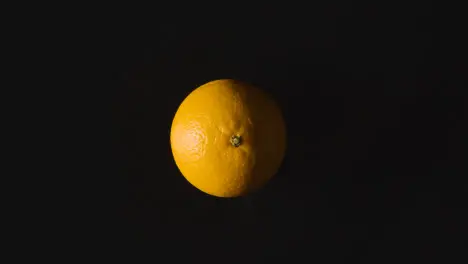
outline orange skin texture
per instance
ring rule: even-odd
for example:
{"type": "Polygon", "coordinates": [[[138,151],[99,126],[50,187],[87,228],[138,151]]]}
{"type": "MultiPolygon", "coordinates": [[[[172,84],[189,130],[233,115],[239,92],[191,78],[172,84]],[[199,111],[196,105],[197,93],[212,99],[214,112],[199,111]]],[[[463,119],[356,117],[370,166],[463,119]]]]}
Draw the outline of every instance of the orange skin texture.
{"type": "Polygon", "coordinates": [[[170,138],[172,152],[176,163],[183,176],[194,186],[205,193],[219,197],[236,197],[246,195],[264,186],[278,170],[283,160],[286,148],[286,128],[280,109],[271,97],[263,91],[249,84],[229,79],[211,81],[199,87],[189,94],[179,107],[173,120],[170,138]],[[233,136],[241,139],[236,145],[231,141],[233,136]]]}

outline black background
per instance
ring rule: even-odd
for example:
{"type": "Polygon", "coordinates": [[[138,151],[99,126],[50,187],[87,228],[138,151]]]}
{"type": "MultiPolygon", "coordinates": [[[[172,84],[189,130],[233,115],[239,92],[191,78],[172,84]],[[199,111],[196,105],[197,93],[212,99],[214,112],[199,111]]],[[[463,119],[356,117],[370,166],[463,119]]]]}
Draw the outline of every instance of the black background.
{"type": "Polygon", "coordinates": [[[94,228],[87,241],[99,252],[108,247],[110,256],[130,255],[170,263],[181,260],[229,263],[250,263],[316,261],[323,263],[370,263],[439,260],[450,264],[461,260],[467,224],[462,219],[466,205],[461,198],[467,189],[458,177],[466,176],[462,166],[466,159],[465,147],[461,144],[464,98],[456,92],[465,85],[466,64],[458,50],[460,37],[455,28],[442,23],[437,10],[425,2],[411,7],[329,3],[291,9],[271,4],[261,7],[212,7],[201,10],[183,4],[170,10],[156,7],[142,12],[109,13],[88,44],[96,51],[90,63],[103,80],[107,99],[111,100],[112,130],[105,130],[103,138],[113,140],[108,169],[95,178],[99,209],[87,218],[94,228]],[[272,94],[281,107],[287,123],[288,135],[287,155],[278,174],[264,189],[246,198],[222,199],[208,196],[194,188],[182,177],[173,160],[169,143],[170,124],[180,103],[193,89],[209,81],[223,78],[234,78],[255,84],[272,94]]]}

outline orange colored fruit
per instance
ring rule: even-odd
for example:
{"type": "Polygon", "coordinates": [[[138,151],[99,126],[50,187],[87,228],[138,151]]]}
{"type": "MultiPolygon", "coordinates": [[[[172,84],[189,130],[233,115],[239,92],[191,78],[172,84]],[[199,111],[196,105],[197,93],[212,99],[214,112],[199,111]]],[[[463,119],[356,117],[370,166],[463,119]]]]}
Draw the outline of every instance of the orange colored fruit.
{"type": "Polygon", "coordinates": [[[170,138],[172,151],[176,163],[183,176],[194,186],[205,193],[219,197],[235,197],[245,195],[264,186],[277,171],[281,164],[285,153],[286,143],[286,133],[285,124],[278,106],[270,96],[260,89],[248,84],[234,80],[225,79],[209,82],[199,87],[186,97],[176,112],[172,125],[170,138]]]}

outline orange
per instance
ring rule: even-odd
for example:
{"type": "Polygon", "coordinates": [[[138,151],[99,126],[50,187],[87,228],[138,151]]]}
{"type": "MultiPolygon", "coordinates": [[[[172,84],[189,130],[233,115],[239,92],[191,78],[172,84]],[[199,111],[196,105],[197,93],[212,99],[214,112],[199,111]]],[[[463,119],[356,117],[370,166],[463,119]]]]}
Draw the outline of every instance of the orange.
{"type": "Polygon", "coordinates": [[[219,197],[232,197],[243,196],[264,186],[278,170],[284,157],[286,145],[286,133],[285,124],[280,110],[272,97],[253,85],[229,79],[210,81],[191,92],[179,106],[172,123],[170,139],[173,156],[179,169],[188,182],[200,190],[208,194],[219,197]]]}

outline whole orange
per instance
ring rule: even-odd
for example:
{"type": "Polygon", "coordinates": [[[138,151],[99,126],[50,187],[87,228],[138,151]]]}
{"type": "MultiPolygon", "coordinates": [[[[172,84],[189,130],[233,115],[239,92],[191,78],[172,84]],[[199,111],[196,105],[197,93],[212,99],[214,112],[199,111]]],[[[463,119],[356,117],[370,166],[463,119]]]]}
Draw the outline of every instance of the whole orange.
{"type": "Polygon", "coordinates": [[[286,145],[286,133],[285,124],[280,110],[273,98],[258,88],[246,83],[229,79],[210,81],[199,87],[189,94],[179,107],[173,120],[170,138],[172,151],[176,164],[185,178],[194,186],[205,193],[219,197],[235,197],[245,195],[262,187],[277,171],[281,164],[284,157],[286,145]]]}

